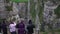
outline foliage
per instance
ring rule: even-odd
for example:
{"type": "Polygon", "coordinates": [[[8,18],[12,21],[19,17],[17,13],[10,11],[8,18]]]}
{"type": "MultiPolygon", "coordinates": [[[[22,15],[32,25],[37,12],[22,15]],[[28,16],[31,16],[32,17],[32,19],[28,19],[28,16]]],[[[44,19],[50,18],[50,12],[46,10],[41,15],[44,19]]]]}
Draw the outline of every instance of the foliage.
{"type": "Polygon", "coordinates": [[[7,12],[8,11],[12,11],[12,6],[5,6],[7,12]]]}
{"type": "Polygon", "coordinates": [[[10,1],[18,3],[21,2],[28,2],[28,0],[10,0],[10,1]]]}
{"type": "MultiPolygon", "coordinates": [[[[40,1],[41,1],[41,0],[38,0],[38,10],[39,10],[38,16],[39,16],[39,21],[40,21],[40,23],[42,22],[43,19],[43,10],[44,10],[44,7],[43,7],[44,5],[41,6],[40,2],[41,3],[40,1]]],[[[42,0],[42,1],[44,1],[42,0]]],[[[45,1],[46,1],[46,0],[45,1]]]]}
{"type": "Polygon", "coordinates": [[[9,3],[10,0],[6,0],[6,3],[9,3]]]}
{"type": "Polygon", "coordinates": [[[57,33],[60,34],[60,32],[57,33]]]}
{"type": "Polygon", "coordinates": [[[60,29],[53,29],[50,31],[48,31],[53,33],[54,32],[60,32],[60,29]]]}
{"type": "Polygon", "coordinates": [[[2,21],[1,17],[0,19],[0,23],[2,21]]]}
{"type": "Polygon", "coordinates": [[[35,6],[34,2],[32,1],[31,0],[30,12],[30,13],[32,17],[33,22],[35,22],[36,15],[35,6]]]}
{"type": "Polygon", "coordinates": [[[38,17],[39,15],[40,22],[42,22],[43,14],[42,15],[43,9],[40,5],[39,10],[40,8],[39,12],[38,17]]]}
{"type": "Polygon", "coordinates": [[[43,32],[43,34],[48,34],[48,32],[43,32]]]}
{"type": "Polygon", "coordinates": [[[60,18],[60,4],[54,11],[57,16],[57,18],[60,18]]]}
{"type": "Polygon", "coordinates": [[[17,18],[13,18],[12,21],[15,21],[16,19],[17,18]]]}

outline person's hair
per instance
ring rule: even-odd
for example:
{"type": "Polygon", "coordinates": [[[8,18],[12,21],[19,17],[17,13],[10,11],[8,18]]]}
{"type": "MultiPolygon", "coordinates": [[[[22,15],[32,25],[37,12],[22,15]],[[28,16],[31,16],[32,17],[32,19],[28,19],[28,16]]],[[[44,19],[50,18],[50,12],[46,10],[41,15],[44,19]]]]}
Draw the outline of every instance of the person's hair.
{"type": "Polygon", "coordinates": [[[11,20],[10,24],[14,24],[11,20]]]}
{"type": "Polygon", "coordinates": [[[28,20],[30,21],[27,23],[32,24],[32,20],[28,20]]]}

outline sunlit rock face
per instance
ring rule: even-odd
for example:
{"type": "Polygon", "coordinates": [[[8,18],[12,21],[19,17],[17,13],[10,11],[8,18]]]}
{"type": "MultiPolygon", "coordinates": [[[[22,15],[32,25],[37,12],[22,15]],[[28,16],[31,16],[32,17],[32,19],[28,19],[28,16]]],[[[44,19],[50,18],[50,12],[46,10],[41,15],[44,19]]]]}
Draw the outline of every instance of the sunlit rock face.
{"type": "Polygon", "coordinates": [[[25,17],[25,13],[26,9],[25,3],[19,3],[18,8],[19,12],[18,13],[22,15],[20,16],[24,18],[25,17]],[[20,7],[20,8],[19,9],[19,7],[20,7]]]}
{"type": "Polygon", "coordinates": [[[0,0],[0,18],[2,19],[3,17],[3,19],[7,17],[7,13],[9,12],[5,11],[5,7],[4,0],[0,0]]]}
{"type": "Polygon", "coordinates": [[[56,15],[54,14],[54,9],[56,9],[58,5],[54,4],[53,2],[50,1],[48,1],[44,3],[43,21],[45,22],[45,26],[46,26],[45,28],[45,30],[49,29],[50,26],[49,25],[51,25],[51,27],[55,28],[55,23],[54,23],[54,20],[56,18],[56,15]],[[46,26],[46,24],[50,24],[46,26]],[[46,28],[47,27],[47,28],[46,28]]]}
{"type": "Polygon", "coordinates": [[[57,7],[57,5],[53,4],[53,3],[49,1],[45,3],[44,6],[44,11],[43,15],[44,13],[43,17],[44,15],[44,21],[47,23],[51,23],[49,22],[53,20],[55,16],[54,13],[54,9],[58,8],[57,7]]]}
{"type": "Polygon", "coordinates": [[[25,8],[25,3],[17,3],[13,2],[13,8],[12,6],[13,10],[14,11],[10,11],[9,14],[13,20],[15,17],[16,21],[16,22],[20,20],[21,16],[23,19],[25,16],[26,6],[25,8]]]}
{"type": "Polygon", "coordinates": [[[17,13],[15,14],[19,14],[19,15],[24,17],[25,16],[26,6],[25,8],[25,3],[13,3],[13,12],[17,13]]]}

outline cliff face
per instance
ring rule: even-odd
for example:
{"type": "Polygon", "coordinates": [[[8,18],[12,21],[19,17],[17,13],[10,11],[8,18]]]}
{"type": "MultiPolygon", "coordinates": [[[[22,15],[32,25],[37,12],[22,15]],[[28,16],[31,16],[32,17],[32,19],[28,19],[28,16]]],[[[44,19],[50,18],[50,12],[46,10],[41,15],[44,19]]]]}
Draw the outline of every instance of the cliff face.
{"type": "Polygon", "coordinates": [[[4,0],[0,0],[0,16],[1,18],[5,18],[6,17],[5,14],[5,9],[4,4],[4,0]]]}
{"type": "Polygon", "coordinates": [[[5,5],[6,6],[7,5],[5,1],[6,0],[0,0],[0,18],[3,19],[7,18],[8,16],[8,12],[10,11],[6,11],[5,5]]]}

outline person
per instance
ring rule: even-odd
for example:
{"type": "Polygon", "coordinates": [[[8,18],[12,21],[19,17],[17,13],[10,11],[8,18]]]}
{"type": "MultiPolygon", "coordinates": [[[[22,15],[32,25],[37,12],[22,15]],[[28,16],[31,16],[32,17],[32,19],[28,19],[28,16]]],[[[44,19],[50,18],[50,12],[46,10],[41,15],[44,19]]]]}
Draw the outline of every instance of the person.
{"type": "Polygon", "coordinates": [[[16,23],[15,22],[11,22],[9,26],[10,32],[12,34],[16,34],[16,23]]]}
{"type": "Polygon", "coordinates": [[[2,24],[2,28],[3,34],[7,34],[7,25],[5,20],[3,20],[2,24]]]}
{"type": "Polygon", "coordinates": [[[35,26],[33,25],[31,20],[30,19],[28,23],[30,24],[27,26],[28,34],[33,34],[34,30],[33,32],[33,28],[35,28],[35,26]]]}
{"type": "Polygon", "coordinates": [[[17,29],[18,27],[18,34],[25,34],[25,25],[23,20],[17,24],[16,27],[17,29]]]}
{"type": "Polygon", "coordinates": [[[0,34],[1,34],[1,21],[0,23],[0,34]]]}

